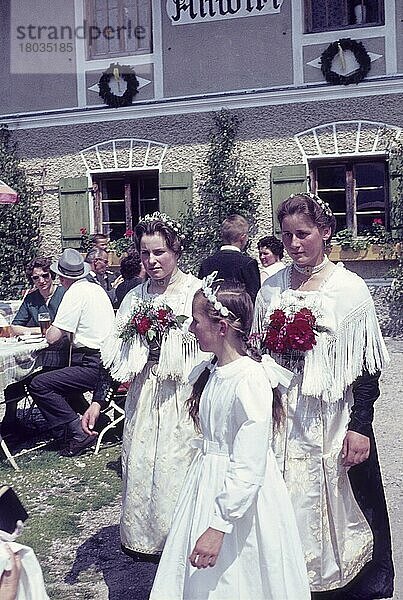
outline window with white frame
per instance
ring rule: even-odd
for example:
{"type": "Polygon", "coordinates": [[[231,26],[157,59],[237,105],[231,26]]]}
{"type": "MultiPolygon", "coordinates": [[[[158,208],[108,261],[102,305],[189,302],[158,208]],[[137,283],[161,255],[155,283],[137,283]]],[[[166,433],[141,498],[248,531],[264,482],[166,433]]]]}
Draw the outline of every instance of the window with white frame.
{"type": "Polygon", "coordinates": [[[388,171],[386,159],[373,157],[366,159],[359,157],[351,159],[328,161],[319,160],[310,162],[310,170],[311,190],[329,203],[337,221],[337,230],[348,228],[352,229],[355,235],[363,234],[370,229],[374,219],[381,219],[384,225],[389,229],[388,192],[388,171]]]}
{"type": "Polygon", "coordinates": [[[305,18],[305,33],[310,33],[343,29],[351,27],[364,27],[384,24],[384,7],[383,0],[304,0],[305,18]]]}
{"type": "Polygon", "coordinates": [[[115,56],[126,56],[152,53],[152,23],[151,0],[86,0],[86,23],[87,59],[107,58],[115,56]]]}
{"type": "Polygon", "coordinates": [[[145,214],[152,213],[159,209],[159,178],[158,171],[147,171],[149,172],[107,173],[93,176],[95,196],[95,229],[109,235],[112,240],[122,237],[127,229],[132,229],[145,214]]]}

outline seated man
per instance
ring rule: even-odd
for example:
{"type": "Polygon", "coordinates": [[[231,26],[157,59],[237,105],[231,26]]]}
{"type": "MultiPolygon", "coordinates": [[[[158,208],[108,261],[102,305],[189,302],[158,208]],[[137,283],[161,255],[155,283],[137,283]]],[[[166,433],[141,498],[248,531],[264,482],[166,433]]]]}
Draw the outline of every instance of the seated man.
{"type": "Polygon", "coordinates": [[[94,247],[87,254],[84,261],[90,265],[90,270],[86,278],[89,282],[99,284],[106,292],[113,306],[115,307],[116,301],[116,288],[123,280],[121,277],[117,278],[112,272],[107,269],[108,265],[108,255],[106,251],[100,248],[94,247]]]}
{"type": "Polygon", "coordinates": [[[105,339],[110,335],[114,321],[114,312],[108,298],[101,287],[92,284],[86,280],[90,267],[75,249],[66,249],[57,262],[52,264],[51,269],[58,274],[61,282],[66,291],[58,311],[54,322],[46,333],[46,338],[50,345],[56,343],[65,335],[70,336],[71,350],[70,366],[47,373],[41,373],[34,377],[29,386],[29,390],[39,409],[51,428],[55,430],[56,435],[63,431],[66,435],[67,447],[61,452],[65,456],[74,456],[80,454],[89,446],[94,443],[94,438],[85,434],[82,429],[80,419],[69,403],[69,397],[76,392],[80,393],[95,389],[100,369],[100,348],[105,339]]]}

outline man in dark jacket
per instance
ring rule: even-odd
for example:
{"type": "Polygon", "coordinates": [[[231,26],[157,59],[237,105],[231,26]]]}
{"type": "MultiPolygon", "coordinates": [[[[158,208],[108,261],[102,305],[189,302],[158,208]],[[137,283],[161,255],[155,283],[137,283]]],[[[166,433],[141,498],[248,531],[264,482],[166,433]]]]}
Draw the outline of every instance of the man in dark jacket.
{"type": "Polygon", "coordinates": [[[223,244],[218,252],[217,252],[203,261],[199,273],[199,278],[203,278],[215,271],[218,271],[217,279],[237,281],[243,284],[254,302],[260,286],[260,278],[258,264],[256,260],[243,253],[248,241],[249,223],[245,218],[237,214],[231,214],[223,222],[221,226],[221,236],[223,244]]]}

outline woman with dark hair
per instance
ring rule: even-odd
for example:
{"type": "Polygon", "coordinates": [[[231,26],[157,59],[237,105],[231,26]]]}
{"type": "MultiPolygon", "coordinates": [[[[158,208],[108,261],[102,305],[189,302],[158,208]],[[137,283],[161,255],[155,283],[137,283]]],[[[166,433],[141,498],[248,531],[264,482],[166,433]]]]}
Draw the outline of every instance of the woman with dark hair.
{"type": "MultiPolygon", "coordinates": [[[[117,313],[115,332],[102,351],[102,360],[114,379],[122,382],[131,381],[126,402],[122,454],[123,482],[123,501],[120,532],[123,550],[138,559],[149,560],[158,559],[166,538],[176,500],[194,451],[190,445],[190,440],[195,434],[193,425],[187,413],[186,402],[190,392],[187,382],[189,371],[202,359],[196,339],[179,323],[190,317],[193,295],[202,283],[192,275],[178,269],[178,259],[182,253],[180,224],[164,214],[155,213],[146,217],[135,228],[135,239],[148,279],[126,294],[117,313]],[[158,328],[171,319],[169,308],[177,318],[177,327],[171,327],[160,340],[153,325],[158,328]]],[[[83,419],[84,430],[89,432],[99,413],[100,405],[94,401],[83,419]]]]}
{"type": "Polygon", "coordinates": [[[51,258],[45,257],[36,257],[29,262],[26,268],[26,275],[30,283],[35,289],[26,295],[19,309],[12,322],[12,327],[13,333],[17,335],[25,333],[41,333],[38,320],[38,314],[41,312],[48,312],[52,322],[54,319],[64,293],[64,287],[54,284],[55,274],[50,270],[51,258]]]}
{"type": "Polygon", "coordinates": [[[139,253],[136,251],[132,251],[129,255],[122,258],[120,262],[120,273],[123,278],[123,282],[116,287],[116,308],[119,307],[124,297],[129,291],[142,283],[144,279],[143,274],[145,274],[139,253]]]}
{"type": "Polygon", "coordinates": [[[260,273],[262,283],[269,277],[273,275],[280,270],[285,268],[285,264],[281,260],[283,257],[283,253],[284,247],[282,242],[274,236],[265,236],[258,241],[259,258],[261,262],[260,273]]]}
{"type": "MultiPolygon", "coordinates": [[[[27,278],[31,286],[35,289],[26,295],[12,322],[12,331],[14,335],[41,333],[38,317],[39,313],[46,312],[50,315],[50,320],[53,321],[64,294],[64,287],[56,285],[54,281],[55,275],[50,270],[51,258],[45,257],[36,257],[29,262],[25,270],[27,278]]],[[[1,426],[2,436],[15,435],[22,427],[16,419],[17,409],[17,402],[26,394],[24,385],[28,379],[10,385],[5,389],[6,411],[1,426]]],[[[48,369],[62,366],[67,359],[67,348],[59,344],[56,350],[50,349],[43,350],[40,355],[42,367],[48,369]]]]}
{"type": "Polygon", "coordinates": [[[207,367],[197,380],[190,401],[190,412],[203,437],[192,441],[198,451],[187,474],[178,502],[169,534],[149,600],[217,599],[246,600],[308,600],[310,596],[308,579],[294,514],[286,488],[271,448],[273,390],[281,383],[286,389],[293,375],[266,355],[261,362],[248,357],[247,341],[253,314],[253,304],[244,287],[235,283],[214,281],[215,272],[204,280],[202,290],[196,292],[193,302],[193,319],[190,329],[198,339],[201,349],[214,354],[216,362],[207,367]]]}
{"type": "Polygon", "coordinates": [[[263,342],[281,364],[293,367],[294,379],[283,402],[286,415],[284,423],[276,435],[276,451],[294,507],[305,554],[313,598],[337,600],[369,600],[392,597],[394,575],[388,517],[372,425],[373,405],[379,395],[378,378],[389,357],[380,332],[372,298],[364,281],[341,264],[330,263],[325,251],[335,230],[335,219],[328,204],[313,194],[301,193],[290,197],[281,203],[278,212],[284,246],[294,263],[266,281],[258,295],[255,316],[255,329],[262,333],[263,342]]]}

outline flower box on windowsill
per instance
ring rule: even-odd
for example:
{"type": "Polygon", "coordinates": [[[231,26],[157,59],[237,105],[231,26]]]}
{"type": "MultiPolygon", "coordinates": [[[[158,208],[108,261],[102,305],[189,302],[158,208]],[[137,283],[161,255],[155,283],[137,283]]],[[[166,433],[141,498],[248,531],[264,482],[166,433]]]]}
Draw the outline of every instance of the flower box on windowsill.
{"type": "Polygon", "coordinates": [[[389,248],[376,244],[369,245],[366,249],[354,250],[350,249],[344,249],[339,245],[336,244],[332,246],[329,256],[330,260],[335,262],[340,261],[353,261],[370,260],[374,261],[385,260],[391,260],[396,259],[396,251],[390,251],[389,248]]]}

